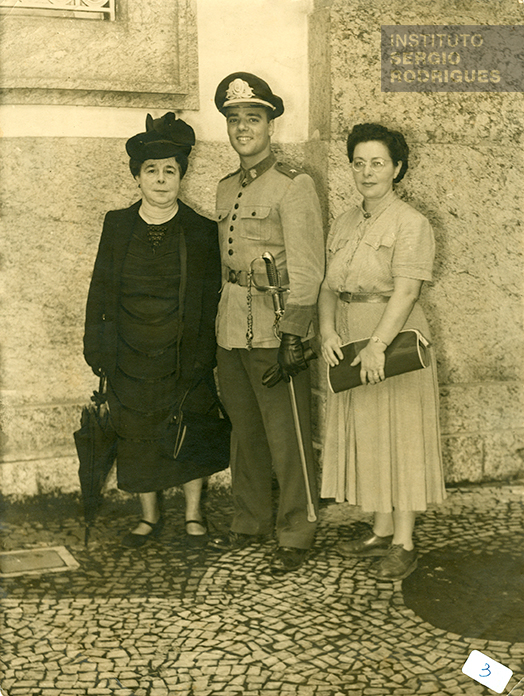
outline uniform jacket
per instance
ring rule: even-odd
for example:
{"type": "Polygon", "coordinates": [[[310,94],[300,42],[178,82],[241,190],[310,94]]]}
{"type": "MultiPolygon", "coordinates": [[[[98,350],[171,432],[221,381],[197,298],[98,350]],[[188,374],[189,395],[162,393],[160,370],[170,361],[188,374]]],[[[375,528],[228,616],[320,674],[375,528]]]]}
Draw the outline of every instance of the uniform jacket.
{"type": "MultiPolygon", "coordinates": [[[[285,295],[285,313],[279,324],[280,331],[305,337],[309,334],[316,307],[319,289],[324,273],[324,245],[320,207],[313,180],[302,171],[276,161],[273,154],[247,172],[240,170],[220,181],[217,193],[217,209],[222,269],[222,291],[217,320],[217,341],[222,348],[246,348],[246,335],[248,312],[248,288],[228,281],[229,271],[249,271],[252,262],[267,251],[271,252],[288,290],[285,295]]],[[[275,315],[271,296],[252,288],[253,347],[276,347],[280,344],[274,334],[273,327],[275,315]]],[[[256,283],[268,285],[264,262],[259,257],[253,266],[256,283]]]]}
{"type": "MultiPolygon", "coordinates": [[[[179,200],[179,219],[185,236],[187,252],[187,283],[184,304],[184,329],[180,349],[180,389],[186,389],[195,375],[195,371],[210,370],[215,364],[216,345],[214,327],[220,284],[220,272],[218,242],[216,223],[198,214],[179,200]]],[[[139,200],[129,208],[107,212],[105,219],[87,300],[84,343],[84,355],[88,364],[95,369],[102,368],[109,377],[115,373],[117,361],[117,322],[120,300],[120,285],[123,265],[141,204],[139,200]]]]}

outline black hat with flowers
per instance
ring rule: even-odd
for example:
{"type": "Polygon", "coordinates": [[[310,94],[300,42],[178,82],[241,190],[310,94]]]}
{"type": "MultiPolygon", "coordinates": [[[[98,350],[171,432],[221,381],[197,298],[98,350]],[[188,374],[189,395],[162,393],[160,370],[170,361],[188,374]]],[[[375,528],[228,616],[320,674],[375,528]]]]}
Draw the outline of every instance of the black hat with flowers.
{"type": "Polygon", "coordinates": [[[146,119],[146,132],[135,135],[126,142],[126,150],[130,158],[139,162],[143,162],[149,159],[160,159],[182,155],[187,159],[195,142],[195,134],[193,128],[182,120],[177,118],[173,112],[169,112],[157,119],[153,119],[149,113],[146,119]]]}

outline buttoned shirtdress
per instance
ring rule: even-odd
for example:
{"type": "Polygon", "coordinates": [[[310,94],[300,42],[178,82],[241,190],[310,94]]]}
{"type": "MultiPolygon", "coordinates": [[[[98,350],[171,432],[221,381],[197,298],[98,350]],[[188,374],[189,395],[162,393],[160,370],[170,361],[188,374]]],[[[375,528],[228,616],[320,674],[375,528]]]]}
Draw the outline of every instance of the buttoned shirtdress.
{"type": "MultiPolygon", "coordinates": [[[[231,467],[234,510],[231,531],[248,534],[270,534],[273,530],[272,497],[272,469],[279,483],[279,501],[276,519],[276,536],[280,546],[306,549],[312,545],[316,523],[307,521],[306,492],[295,429],[288,385],[282,381],[271,389],[262,385],[262,376],[267,369],[276,363],[279,343],[274,331],[275,315],[271,296],[252,287],[250,292],[245,280],[248,271],[253,267],[255,284],[268,285],[265,265],[261,257],[264,252],[271,252],[286,288],[284,317],[280,320],[279,331],[307,338],[311,334],[320,285],[324,271],[323,235],[319,202],[312,179],[302,171],[277,162],[273,154],[251,169],[234,172],[219,183],[217,194],[217,206],[223,282],[217,318],[218,374],[221,397],[233,424],[231,467]],[[247,334],[252,318],[252,335],[249,350],[247,334]],[[238,277],[242,282],[230,282],[238,277]]],[[[310,370],[305,370],[294,379],[312,495],[316,506],[317,494],[310,426],[310,370]]]]}
{"type": "MultiPolygon", "coordinates": [[[[429,503],[440,503],[445,497],[440,438],[437,372],[434,349],[430,347],[428,368],[389,378],[379,384],[362,386],[336,394],[327,393],[321,496],[360,506],[366,512],[425,511],[429,503]]],[[[336,219],[327,239],[327,283],[333,292],[378,293],[392,295],[395,276],[431,282],[435,248],[433,233],[428,220],[419,212],[390,192],[370,215],[357,205],[336,219]]],[[[369,338],[373,333],[386,307],[383,303],[347,303],[339,299],[336,306],[336,329],[344,343],[369,338]]],[[[403,327],[418,329],[427,339],[431,339],[429,326],[420,303],[416,302],[403,327]]]]}

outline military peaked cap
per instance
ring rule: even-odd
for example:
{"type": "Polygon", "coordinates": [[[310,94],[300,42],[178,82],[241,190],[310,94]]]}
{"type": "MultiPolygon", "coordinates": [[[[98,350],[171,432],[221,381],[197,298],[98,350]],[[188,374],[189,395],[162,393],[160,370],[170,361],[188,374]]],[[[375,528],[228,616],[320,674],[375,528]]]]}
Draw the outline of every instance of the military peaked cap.
{"type": "Polygon", "coordinates": [[[129,139],[126,144],[126,151],[131,158],[140,162],[150,159],[161,159],[175,156],[181,154],[188,157],[195,142],[195,134],[193,128],[181,119],[177,119],[173,112],[169,112],[157,119],[153,119],[149,113],[146,119],[146,132],[140,133],[129,139]]]}
{"type": "Polygon", "coordinates": [[[250,73],[244,72],[236,72],[223,79],[218,86],[215,95],[215,103],[219,111],[225,115],[227,107],[243,104],[253,104],[265,106],[269,109],[271,118],[276,118],[284,112],[284,106],[281,98],[273,94],[268,84],[260,78],[250,73]]]}

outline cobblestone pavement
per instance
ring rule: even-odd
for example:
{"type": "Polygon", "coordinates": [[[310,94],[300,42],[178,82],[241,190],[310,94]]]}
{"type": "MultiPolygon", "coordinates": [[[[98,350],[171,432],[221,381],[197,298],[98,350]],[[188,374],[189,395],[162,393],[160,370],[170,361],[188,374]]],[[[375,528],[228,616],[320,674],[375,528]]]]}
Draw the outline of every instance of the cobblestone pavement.
{"type": "MultiPolygon", "coordinates": [[[[269,575],[267,562],[274,544],[223,554],[189,550],[185,543],[181,499],[177,495],[166,500],[166,527],[161,538],[138,550],[127,550],[118,543],[137,517],[134,502],[106,500],[87,549],[84,545],[78,501],[56,498],[41,506],[7,506],[4,516],[4,550],[65,545],[81,565],[77,570],[3,579],[2,599],[3,617],[0,688],[2,696],[62,696],[85,695],[144,696],[234,694],[249,696],[358,696],[438,694],[493,694],[460,671],[471,650],[477,649],[514,670],[508,693],[524,675],[524,644],[462,635],[431,625],[405,605],[401,583],[378,582],[367,574],[373,560],[342,560],[332,548],[337,541],[354,535],[367,518],[348,505],[324,505],[316,543],[304,567],[278,580],[269,575]]],[[[459,545],[465,554],[479,554],[487,549],[524,548],[523,515],[524,485],[452,488],[445,504],[418,517],[415,540],[422,554],[459,545]]],[[[208,517],[217,530],[226,530],[231,508],[227,493],[210,491],[207,500],[208,517]]],[[[471,596],[472,613],[490,598],[471,596]]]]}

